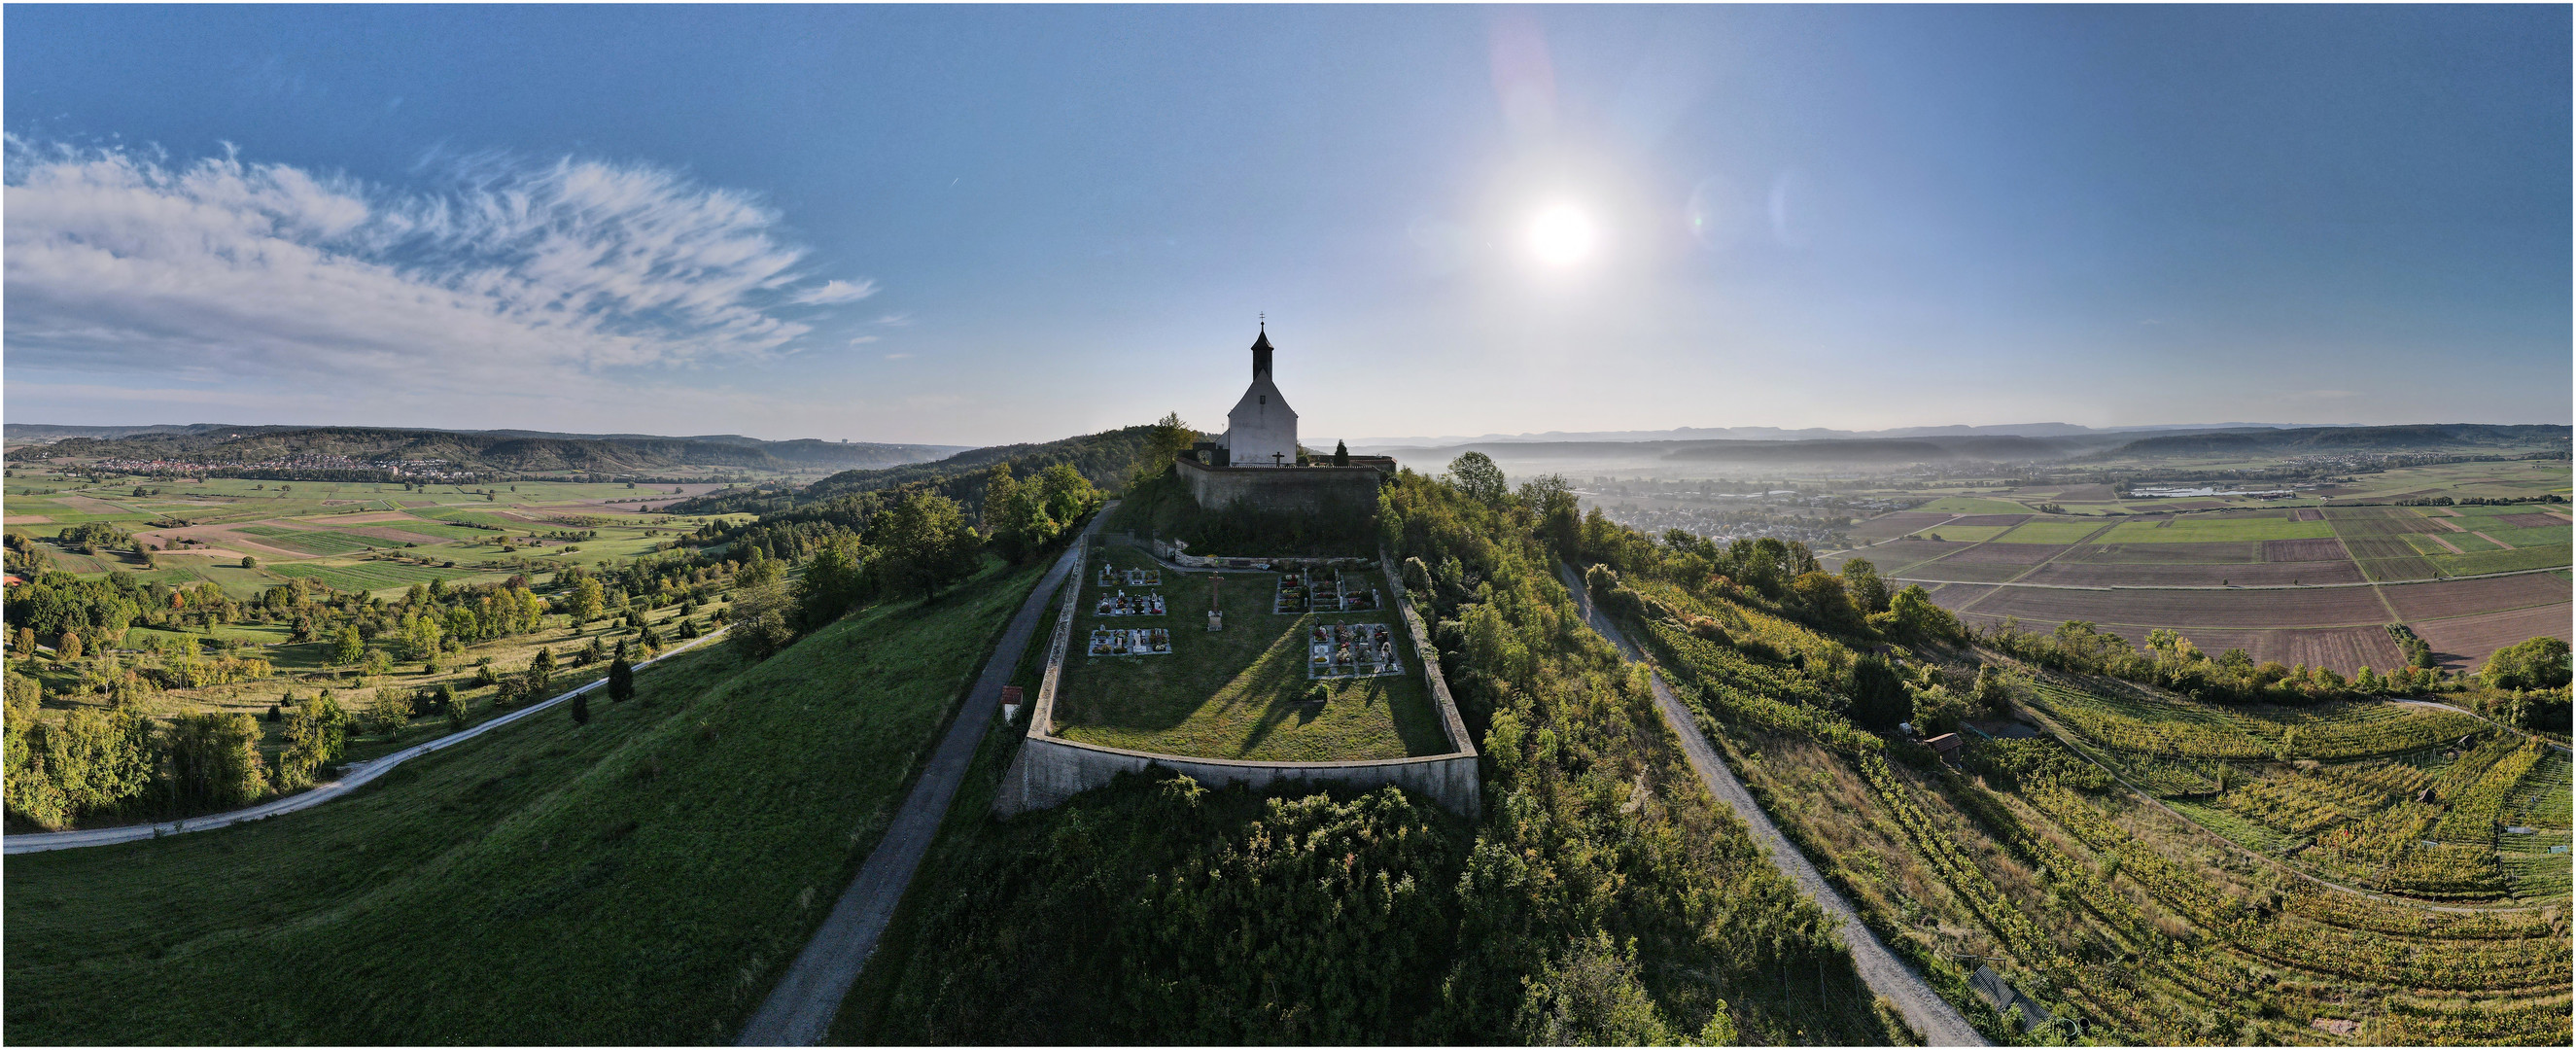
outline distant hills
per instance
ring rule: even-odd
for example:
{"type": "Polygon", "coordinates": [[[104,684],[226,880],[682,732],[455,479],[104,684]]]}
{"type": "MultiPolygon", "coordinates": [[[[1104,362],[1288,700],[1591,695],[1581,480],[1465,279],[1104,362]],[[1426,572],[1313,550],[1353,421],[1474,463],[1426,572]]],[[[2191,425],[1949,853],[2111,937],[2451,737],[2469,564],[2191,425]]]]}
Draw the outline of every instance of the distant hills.
{"type": "Polygon", "coordinates": [[[1735,440],[1742,441],[1775,441],[1889,439],[1962,436],[2067,437],[2173,431],[2272,429],[2299,429],[2314,425],[2263,423],[2165,424],[2100,429],[2058,422],[1972,426],[1956,425],[1909,427],[1870,431],[1853,431],[1824,428],[1729,427],[1707,428],[1684,427],[1651,431],[1550,432],[1462,437],[1375,438],[1352,443],[1353,451],[1409,447],[1441,447],[1504,443],[1622,442],[1735,440]]]}
{"type": "Polygon", "coordinates": [[[797,489],[785,486],[714,493],[666,508],[676,513],[773,512],[848,495],[920,487],[979,506],[987,472],[995,465],[1009,464],[1015,477],[1025,478],[1059,464],[1071,464],[1097,487],[1119,488],[1132,476],[1154,427],[1133,426],[1049,442],[993,446],[965,451],[938,460],[880,468],[843,471],[797,489]]]}
{"type": "MultiPolygon", "coordinates": [[[[1763,466],[1846,465],[1860,467],[1959,461],[2117,460],[2230,455],[2285,455],[2445,453],[2488,451],[2534,452],[2569,449],[2570,427],[2540,425],[2426,424],[2398,426],[2282,428],[2265,425],[2202,429],[2150,429],[2052,434],[1991,433],[2001,428],[1923,428],[1950,432],[1901,436],[1779,440],[1711,439],[1675,440],[1493,440],[1434,446],[1366,446],[1367,450],[1428,470],[1470,450],[1523,463],[1538,460],[1724,463],[1763,466]]],[[[2038,423],[2032,429],[2069,426],[2038,423]]]]}
{"type": "Polygon", "coordinates": [[[192,425],[179,426],[97,427],[7,424],[8,440],[44,443],[40,456],[81,460],[156,461],[216,468],[239,467],[321,457],[338,457],[356,461],[441,460],[462,471],[517,474],[562,472],[624,474],[706,467],[776,470],[893,466],[935,459],[963,450],[961,446],[826,442],[818,440],[764,441],[733,434],[681,437],[633,434],[591,435],[521,430],[461,431],[396,428],[192,425]]]}

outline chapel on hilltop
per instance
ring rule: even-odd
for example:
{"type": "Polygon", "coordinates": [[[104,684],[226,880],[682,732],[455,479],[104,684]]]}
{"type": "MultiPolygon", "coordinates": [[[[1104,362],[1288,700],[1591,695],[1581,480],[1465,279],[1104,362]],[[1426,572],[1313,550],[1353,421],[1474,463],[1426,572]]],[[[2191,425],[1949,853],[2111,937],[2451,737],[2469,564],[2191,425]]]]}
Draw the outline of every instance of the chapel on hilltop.
{"type": "Polygon", "coordinates": [[[1274,350],[1263,324],[1252,346],[1252,381],[1227,417],[1227,430],[1215,440],[1202,442],[1179,457],[1180,472],[1200,506],[1212,510],[1243,504],[1264,512],[1302,516],[1364,514],[1374,511],[1378,479],[1396,469],[1395,461],[1387,457],[1332,455],[1300,461],[1297,414],[1288,404],[1274,380],[1274,350]]]}
{"type": "Polygon", "coordinates": [[[1298,465],[1297,416],[1281,394],[1273,379],[1273,348],[1266,335],[1265,321],[1252,347],[1252,383],[1228,415],[1228,428],[1220,444],[1226,451],[1224,465],[1247,467],[1289,467],[1298,465]]]}

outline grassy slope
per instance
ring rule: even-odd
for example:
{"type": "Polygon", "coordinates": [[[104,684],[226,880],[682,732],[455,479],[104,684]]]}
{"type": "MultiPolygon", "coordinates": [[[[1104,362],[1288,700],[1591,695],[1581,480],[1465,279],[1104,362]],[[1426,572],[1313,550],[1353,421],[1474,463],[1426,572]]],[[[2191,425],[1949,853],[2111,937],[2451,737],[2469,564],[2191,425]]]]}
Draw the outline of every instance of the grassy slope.
{"type": "Polygon", "coordinates": [[[1040,571],[988,571],[931,606],[880,607],[843,620],[765,663],[745,669],[722,647],[691,654],[643,677],[650,704],[598,705],[588,727],[551,714],[402,767],[368,790],[314,811],[245,827],[124,846],[9,857],[6,862],[7,1039],[17,1042],[679,1043],[723,1040],[749,1012],[866,854],[994,637],[1040,571]]]}

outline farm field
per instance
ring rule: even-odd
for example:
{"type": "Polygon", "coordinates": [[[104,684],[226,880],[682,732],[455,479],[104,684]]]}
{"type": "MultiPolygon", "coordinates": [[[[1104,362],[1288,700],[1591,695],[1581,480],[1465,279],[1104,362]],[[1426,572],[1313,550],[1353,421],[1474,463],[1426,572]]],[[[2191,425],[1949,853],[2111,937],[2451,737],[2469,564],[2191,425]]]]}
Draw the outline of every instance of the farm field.
{"type": "Polygon", "coordinates": [[[2069,521],[2042,519],[2022,524],[2002,537],[2002,542],[2016,544],[2066,545],[2081,542],[2093,534],[2103,530],[2104,524],[2097,522],[2069,521]]]}
{"type": "Polygon", "coordinates": [[[2371,587],[2239,590],[2142,590],[2102,591],[2013,586],[2004,587],[1969,611],[1981,617],[2015,616],[2027,623],[2056,623],[2069,620],[2182,628],[2195,627],[2275,628],[2384,624],[2392,620],[2388,610],[2371,587]]]}
{"type": "MultiPolygon", "coordinates": [[[[2003,534],[2011,526],[2001,525],[1964,526],[1952,523],[1945,523],[1921,530],[1919,534],[1927,541],[1962,543],[1981,543],[2003,534]]],[[[1953,519],[1954,522],[1969,519],[1953,519]]]]}
{"type": "MultiPolygon", "coordinates": [[[[10,478],[6,487],[12,517],[23,503],[44,508],[46,522],[7,525],[10,533],[43,537],[84,522],[105,521],[164,548],[159,579],[172,583],[211,578],[238,600],[297,576],[321,580],[338,589],[384,590],[430,579],[548,571],[570,564],[596,565],[651,554],[707,519],[670,517],[607,504],[637,494],[623,485],[527,482],[468,492],[446,486],[406,493],[401,485],[254,482],[223,478],[204,482],[137,480],[84,485],[69,479],[10,478]],[[398,550],[405,556],[454,565],[433,569],[364,559],[369,551],[398,550]],[[596,533],[572,543],[540,536],[574,531],[596,533]],[[130,496],[137,484],[156,494],[146,499],[130,496]],[[244,554],[257,559],[256,569],[237,565],[244,554]],[[502,541],[525,549],[502,552],[502,541]]],[[[81,576],[139,569],[130,556],[104,551],[94,556],[48,545],[43,548],[54,568],[81,576]]]]}
{"type": "MultiPolygon", "coordinates": [[[[1395,758],[1442,753],[1449,749],[1396,610],[1324,614],[1273,612],[1278,573],[1224,572],[1226,626],[1220,633],[1204,630],[1207,576],[1161,569],[1163,583],[1151,589],[1101,585],[1097,579],[1097,553],[1074,626],[1074,636],[1054,710],[1056,735],[1072,740],[1137,750],[1215,758],[1298,761],[1395,758]],[[1404,671],[1384,676],[1322,680],[1328,698],[1321,704],[1308,703],[1307,637],[1315,625],[1384,624],[1391,628],[1404,671]],[[1172,653],[1140,656],[1087,656],[1082,647],[1094,629],[1139,627],[1168,629],[1172,653]],[[1095,616],[1093,602],[1123,590],[1131,595],[1150,590],[1164,594],[1169,612],[1161,617],[1095,616]]],[[[1154,569],[1151,559],[1130,547],[1104,547],[1106,562],[1121,569],[1154,569]]]]}
{"type": "Polygon", "coordinates": [[[2037,569],[2019,583],[2092,587],[2207,587],[2286,586],[2365,582],[2359,570],[2349,562],[2231,563],[2199,564],[2080,562],[2062,559],[2037,569]]]}
{"type": "Polygon", "coordinates": [[[2101,543],[2174,543],[2241,542],[2330,538],[2336,534],[2328,523],[2289,521],[2277,516],[2227,514],[2207,517],[2177,517],[2160,523],[2128,522],[2116,526],[2095,541],[2101,543]]]}

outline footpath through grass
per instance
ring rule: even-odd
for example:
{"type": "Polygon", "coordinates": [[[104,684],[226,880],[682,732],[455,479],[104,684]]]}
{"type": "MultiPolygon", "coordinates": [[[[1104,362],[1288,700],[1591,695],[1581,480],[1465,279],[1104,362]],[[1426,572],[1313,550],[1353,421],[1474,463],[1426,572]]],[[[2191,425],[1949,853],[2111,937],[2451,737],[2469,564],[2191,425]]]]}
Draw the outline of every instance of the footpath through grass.
{"type": "Polygon", "coordinates": [[[740,1026],[865,857],[999,631],[1043,570],[994,567],[931,604],[885,605],[844,619],[761,664],[746,667],[722,644],[684,655],[639,675],[642,697],[621,705],[595,700],[587,727],[557,711],[409,763],[364,790],[308,812],[239,827],[127,845],[15,856],[5,859],[6,1040],[17,1043],[657,1044],[723,1042],[740,1026]]]}

